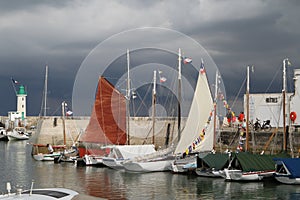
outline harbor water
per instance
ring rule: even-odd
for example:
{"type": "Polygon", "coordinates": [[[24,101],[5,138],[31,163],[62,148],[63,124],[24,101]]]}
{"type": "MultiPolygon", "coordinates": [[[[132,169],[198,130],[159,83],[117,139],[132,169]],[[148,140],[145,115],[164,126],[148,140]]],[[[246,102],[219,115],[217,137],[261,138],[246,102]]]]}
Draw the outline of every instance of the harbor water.
{"type": "Polygon", "coordinates": [[[14,191],[18,186],[28,190],[34,180],[34,188],[57,187],[62,187],[72,189],[82,194],[90,195],[107,199],[240,199],[300,199],[300,185],[285,185],[272,181],[244,183],[234,182],[227,182],[222,179],[198,177],[194,175],[189,175],[173,174],[169,172],[145,173],[140,174],[136,173],[129,173],[101,167],[81,167],[77,166],[73,163],[65,163],[55,164],[52,162],[39,162],[34,160],[31,155],[31,145],[26,141],[0,141],[0,154],[1,158],[0,171],[1,180],[0,183],[0,189],[1,193],[6,192],[6,182],[10,182],[14,191]]]}

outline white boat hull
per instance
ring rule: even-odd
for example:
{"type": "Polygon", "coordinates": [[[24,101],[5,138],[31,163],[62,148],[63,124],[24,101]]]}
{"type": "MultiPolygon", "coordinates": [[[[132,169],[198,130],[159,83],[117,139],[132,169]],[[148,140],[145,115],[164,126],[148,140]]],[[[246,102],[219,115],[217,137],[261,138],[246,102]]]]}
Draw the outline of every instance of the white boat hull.
{"type": "Polygon", "coordinates": [[[173,160],[169,160],[165,159],[167,160],[160,160],[140,162],[127,162],[123,164],[124,167],[126,171],[131,172],[155,172],[170,171],[173,160]]]}
{"type": "Polygon", "coordinates": [[[240,170],[234,170],[224,169],[224,172],[225,180],[230,181],[259,181],[263,179],[265,177],[269,177],[273,176],[273,175],[275,171],[270,171],[264,172],[260,171],[252,172],[243,172],[240,170]]]}
{"type": "Polygon", "coordinates": [[[61,153],[46,154],[41,153],[33,155],[33,158],[38,161],[54,161],[54,158],[61,155],[59,154],[61,153]]]}
{"type": "Polygon", "coordinates": [[[275,179],[279,182],[285,184],[290,184],[294,185],[293,184],[297,185],[300,184],[300,178],[290,178],[289,176],[285,176],[279,175],[281,176],[275,176],[275,179]]]}
{"type": "Polygon", "coordinates": [[[108,167],[113,169],[120,170],[124,169],[123,163],[124,159],[107,158],[106,158],[103,158],[103,164],[108,167]]]}
{"type": "Polygon", "coordinates": [[[83,158],[83,160],[86,166],[99,165],[103,165],[103,157],[90,155],[85,155],[83,158]]]}
{"type": "Polygon", "coordinates": [[[40,200],[49,200],[53,199],[70,200],[76,198],[79,194],[79,193],[73,190],[62,188],[47,188],[43,189],[37,189],[21,191],[23,190],[18,188],[16,193],[13,193],[0,195],[0,199],[11,200],[17,199],[40,200]]]}

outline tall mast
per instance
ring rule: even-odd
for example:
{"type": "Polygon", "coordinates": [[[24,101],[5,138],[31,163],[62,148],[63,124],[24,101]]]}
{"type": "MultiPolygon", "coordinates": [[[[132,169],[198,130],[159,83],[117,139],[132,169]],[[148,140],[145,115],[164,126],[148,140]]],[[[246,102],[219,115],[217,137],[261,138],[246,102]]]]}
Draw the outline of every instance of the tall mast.
{"type": "Polygon", "coordinates": [[[65,106],[67,106],[66,102],[64,100],[62,103],[62,115],[63,129],[63,137],[64,145],[66,145],[66,138],[65,123],[65,106]]]}
{"type": "Polygon", "coordinates": [[[250,82],[249,77],[250,79],[249,70],[249,66],[247,66],[247,80],[246,95],[246,143],[245,150],[248,151],[249,149],[249,94],[250,86],[250,82]]]}
{"type": "Polygon", "coordinates": [[[130,104],[129,106],[130,100],[130,73],[129,75],[130,67],[130,62],[129,53],[129,49],[127,49],[127,87],[126,102],[127,124],[127,144],[130,145],[130,104]]]}
{"type": "Polygon", "coordinates": [[[46,65],[45,77],[44,90],[44,118],[47,114],[46,115],[47,108],[47,90],[48,76],[48,65],[46,65]]]}
{"type": "MultiPolygon", "coordinates": [[[[214,133],[213,131],[214,135],[214,140],[213,145],[214,147],[212,148],[215,148],[216,138],[216,126],[217,116],[216,118],[217,112],[217,102],[218,90],[218,86],[219,76],[218,71],[216,71],[215,84],[215,89],[214,104],[214,133]]],[[[203,60],[202,61],[203,63],[203,60]]]]}
{"type": "Polygon", "coordinates": [[[286,108],[285,104],[286,98],[286,62],[289,62],[287,58],[283,60],[283,85],[282,94],[283,98],[282,102],[283,108],[283,150],[285,151],[287,150],[286,131],[286,108]]]}
{"type": "Polygon", "coordinates": [[[153,132],[152,137],[152,141],[154,145],[155,143],[155,124],[156,108],[156,70],[154,70],[153,84],[152,103],[152,134],[153,132]]]}
{"type": "Polygon", "coordinates": [[[181,136],[181,60],[182,62],[181,54],[181,50],[179,47],[178,58],[178,141],[180,140],[181,136]]]}

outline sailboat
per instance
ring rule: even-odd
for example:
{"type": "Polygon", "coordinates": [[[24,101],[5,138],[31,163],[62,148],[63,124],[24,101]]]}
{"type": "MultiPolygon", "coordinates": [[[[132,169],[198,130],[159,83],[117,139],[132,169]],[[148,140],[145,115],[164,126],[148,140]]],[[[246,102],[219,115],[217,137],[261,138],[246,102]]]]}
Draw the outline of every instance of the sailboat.
{"type": "MultiPolygon", "coordinates": [[[[199,73],[193,100],[187,120],[185,128],[182,132],[177,146],[173,145],[166,149],[158,151],[152,154],[146,156],[142,158],[137,158],[124,163],[124,167],[126,171],[135,172],[146,172],[167,171],[171,170],[171,167],[176,155],[183,154],[192,150],[194,142],[197,142],[197,148],[201,148],[204,152],[204,150],[211,151],[213,144],[213,135],[203,133],[202,138],[200,138],[201,132],[205,126],[208,117],[213,106],[211,95],[208,84],[206,74],[198,72],[199,73]],[[199,113],[201,109],[201,113],[208,113],[203,115],[199,114],[199,113]]],[[[181,52],[179,48],[179,67],[181,64],[181,52]]]]}
{"type": "MultiPolygon", "coordinates": [[[[228,168],[225,168],[221,173],[225,180],[232,181],[258,181],[267,178],[272,177],[275,172],[274,166],[275,164],[273,159],[277,157],[286,156],[284,155],[265,155],[263,151],[261,154],[254,154],[247,152],[249,149],[249,123],[247,123],[246,130],[246,141],[245,152],[239,152],[230,154],[230,159],[228,168]]],[[[246,95],[247,99],[246,105],[247,103],[246,121],[249,122],[249,66],[247,66],[247,86],[246,95]]]]}
{"type": "MultiPolygon", "coordinates": [[[[176,158],[172,164],[172,171],[176,173],[181,173],[196,169],[197,165],[197,156],[199,153],[206,154],[212,151],[214,147],[215,133],[215,126],[216,122],[215,117],[213,121],[213,119],[216,115],[215,108],[213,101],[206,74],[202,70],[199,75],[194,97],[186,124],[186,126],[182,133],[182,138],[178,144],[176,150],[175,149],[176,158]]],[[[204,67],[203,59],[201,63],[201,68],[205,68],[204,67]]],[[[217,91],[217,85],[215,90],[217,91]]]]}
{"type": "Polygon", "coordinates": [[[83,159],[84,163],[87,165],[102,165],[103,163],[102,158],[110,153],[110,148],[106,146],[117,145],[125,145],[127,141],[127,136],[125,131],[126,127],[126,105],[125,98],[105,77],[100,77],[98,82],[97,91],[95,96],[95,100],[89,123],[85,131],[79,139],[79,143],[78,147],[79,151],[79,157],[83,159]]]}
{"type": "Polygon", "coordinates": [[[48,152],[50,148],[49,148],[50,144],[45,145],[37,144],[33,144],[33,147],[36,148],[37,153],[35,154],[33,154],[33,158],[38,161],[52,161],[59,162],[63,161],[74,162],[76,159],[77,154],[77,150],[74,145],[69,149],[67,149],[66,141],[65,124],[65,108],[67,105],[65,101],[63,101],[62,104],[62,115],[63,135],[63,145],[54,145],[53,148],[51,144],[51,148],[56,149],[54,150],[56,151],[47,153],[43,152],[39,152],[38,148],[42,147],[47,148],[48,148],[48,152]]]}
{"type": "MultiPolygon", "coordinates": [[[[63,140],[63,144],[61,145],[51,145],[54,151],[52,152],[48,152],[50,151],[46,148],[51,144],[35,144],[37,143],[32,144],[32,155],[35,160],[40,161],[54,161],[56,157],[57,158],[61,157],[63,155],[67,155],[71,156],[76,155],[76,150],[75,148],[67,149],[66,132],[65,117],[66,109],[65,109],[67,105],[65,101],[63,101],[61,105],[62,111],[62,124],[63,132],[62,130],[63,140]]],[[[37,132],[39,133],[41,130],[42,124],[46,121],[44,120],[47,115],[47,105],[48,75],[48,65],[46,65],[45,71],[45,75],[44,92],[39,121],[38,120],[38,125],[37,132]],[[43,113],[43,117],[41,116],[42,114],[42,110],[44,111],[43,113]]],[[[74,159],[71,160],[74,161],[74,159]]],[[[56,122],[56,117],[55,120],[56,122]]]]}

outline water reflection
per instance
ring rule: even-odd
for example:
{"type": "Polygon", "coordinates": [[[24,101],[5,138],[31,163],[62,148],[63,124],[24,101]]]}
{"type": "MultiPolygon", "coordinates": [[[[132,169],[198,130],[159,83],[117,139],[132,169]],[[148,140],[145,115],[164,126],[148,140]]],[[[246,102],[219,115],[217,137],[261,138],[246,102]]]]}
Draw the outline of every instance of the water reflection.
{"type": "Polygon", "coordinates": [[[14,185],[22,185],[25,190],[29,188],[32,180],[35,180],[34,188],[51,187],[63,187],[72,189],[78,191],[79,193],[109,199],[206,199],[252,199],[256,198],[261,199],[299,199],[300,195],[300,186],[284,185],[274,182],[254,182],[250,183],[226,182],[222,179],[210,178],[204,178],[191,175],[186,175],[174,174],[167,172],[137,174],[105,168],[87,167],[78,167],[72,163],[65,163],[55,164],[52,162],[37,162],[31,156],[31,146],[24,141],[10,142],[0,142],[0,174],[1,178],[0,185],[0,192],[4,192],[6,183],[8,180],[14,185]]]}

